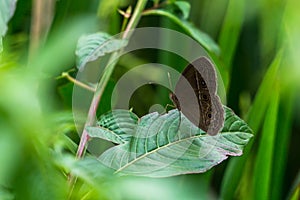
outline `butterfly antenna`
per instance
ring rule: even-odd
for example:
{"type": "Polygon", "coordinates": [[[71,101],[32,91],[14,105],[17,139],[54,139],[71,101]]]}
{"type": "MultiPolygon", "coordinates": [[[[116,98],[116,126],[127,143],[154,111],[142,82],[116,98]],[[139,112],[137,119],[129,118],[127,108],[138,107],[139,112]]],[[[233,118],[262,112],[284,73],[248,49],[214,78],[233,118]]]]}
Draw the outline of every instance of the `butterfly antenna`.
{"type": "MultiPolygon", "coordinates": [[[[179,114],[178,119],[179,117],[178,122],[178,130],[177,131],[181,130],[180,129],[181,123],[181,116],[182,118],[180,109],[177,108],[178,112],[178,116],[179,114]]],[[[168,77],[170,88],[173,90],[174,89],[172,85],[170,73],[168,71],[167,75],[168,73],[168,77]]],[[[176,95],[173,93],[172,91],[173,95],[176,95]]]]}

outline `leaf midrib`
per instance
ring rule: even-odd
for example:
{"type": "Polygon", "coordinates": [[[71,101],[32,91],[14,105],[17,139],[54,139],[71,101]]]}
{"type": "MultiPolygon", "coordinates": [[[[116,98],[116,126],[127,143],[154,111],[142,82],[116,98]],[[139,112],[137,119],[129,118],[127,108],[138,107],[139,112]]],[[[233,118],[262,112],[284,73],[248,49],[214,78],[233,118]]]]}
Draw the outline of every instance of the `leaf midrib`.
{"type": "MultiPolygon", "coordinates": [[[[209,135],[193,135],[195,136],[184,138],[185,139],[174,141],[176,142],[169,143],[161,147],[159,147],[149,152],[147,152],[141,156],[131,161],[120,168],[113,173],[115,174],[120,172],[134,163],[146,157],[151,154],[156,152],[164,148],[166,148],[172,145],[174,145],[178,143],[186,141],[186,140],[195,139],[202,137],[206,137],[209,135]]],[[[234,132],[222,132],[219,134],[231,134],[234,132]]],[[[241,131],[237,131],[237,133],[239,132],[241,131]]],[[[243,132],[241,133],[245,133],[247,132],[243,132]]],[[[208,136],[211,137],[213,136],[208,136]]]]}

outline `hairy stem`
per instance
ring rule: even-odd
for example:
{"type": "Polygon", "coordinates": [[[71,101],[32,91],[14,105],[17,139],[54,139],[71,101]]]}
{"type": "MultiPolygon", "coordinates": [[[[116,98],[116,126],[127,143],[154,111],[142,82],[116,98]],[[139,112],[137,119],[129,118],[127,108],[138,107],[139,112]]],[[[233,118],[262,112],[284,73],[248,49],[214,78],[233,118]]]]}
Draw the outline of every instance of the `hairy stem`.
{"type": "MultiPolygon", "coordinates": [[[[105,69],[104,73],[97,86],[88,114],[87,120],[84,127],[90,126],[94,124],[95,122],[96,111],[105,88],[117,62],[118,52],[114,52],[111,56],[107,66],[105,69]]],[[[122,37],[124,39],[129,39],[129,38],[131,34],[129,34],[132,29],[136,27],[141,17],[142,11],[143,11],[146,4],[147,0],[139,0],[135,8],[132,16],[126,28],[122,37]]],[[[76,156],[77,158],[81,158],[82,157],[85,150],[86,145],[89,138],[87,131],[84,128],[76,156]]]]}
{"type": "MultiPolygon", "coordinates": [[[[101,98],[103,94],[105,88],[117,62],[118,54],[118,52],[116,52],[112,54],[104,71],[104,73],[97,86],[90,106],[86,122],[84,126],[83,132],[81,136],[80,142],[77,150],[76,157],[80,159],[83,155],[85,151],[87,143],[89,139],[89,136],[85,128],[94,124],[96,120],[96,112],[101,98]]],[[[135,8],[132,16],[122,36],[123,39],[129,39],[129,38],[131,34],[129,34],[132,29],[136,27],[141,17],[143,11],[145,7],[147,0],[139,0],[135,8]]],[[[68,179],[70,186],[71,189],[69,195],[69,200],[71,198],[73,189],[76,182],[77,178],[69,174],[68,179]]]]}
{"type": "Polygon", "coordinates": [[[122,37],[124,39],[128,39],[130,36],[129,32],[131,32],[129,31],[136,27],[141,17],[143,11],[145,7],[147,0],[139,0],[137,3],[137,4],[135,8],[132,16],[126,28],[122,37]]]}

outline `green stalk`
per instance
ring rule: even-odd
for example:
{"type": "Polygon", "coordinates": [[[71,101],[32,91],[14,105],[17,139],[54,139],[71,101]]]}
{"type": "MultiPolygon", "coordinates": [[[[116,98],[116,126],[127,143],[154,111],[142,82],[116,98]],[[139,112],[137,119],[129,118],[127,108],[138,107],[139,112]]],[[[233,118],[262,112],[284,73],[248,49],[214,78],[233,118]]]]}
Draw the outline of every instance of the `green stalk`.
{"type": "Polygon", "coordinates": [[[135,28],[137,25],[141,17],[143,11],[147,2],[147,0],[140,0],[138,1],[132,16],[128,24],[126,29],[125,30],[122,38],[125,39],[129,39],[130,36],[129,31],[135,28]]]}
{"type": "MultiPolygon", "coordinates": [[[[104,71],[104,73],[97,86],[88,114],[87,120],[84,127],[90,126],[94,124],[95,123],[96,111],[98,107],[101,98],[103,94],[105,88],[107,84],[117,62],[118,52],[114,52],[111,56],[107,66],[104,71]]],[[[129,39],[131,34],[130,35],[130,31],[136,27],[141,17],[142,11],[144,10],[147,0],[139,0],[135,8],[132,16],[123,34],[122,38],[125,39],[129,39]]],[[[81,158],[82,157],[85,150],[86,144],[89,138],[87,131],[84,129],[81,138],[76,156],[77,158],[81,158]]]]}
{"type": "Polygon", "coordinates": [[[279,99],[279,93],[278,84],[274,86],[272,97],[271,95],[271,100],[267,110],[259,145],[257,155],[255,160],[253,176],[253,194],[254,199],[270,199],[270,192],[272,183],[271,181],[272,169],[274,158],[277,159],[277,155],[274,155],[275,139],[277,131],[276,126],[278,119],[277,120],[278,115],[279,99]]]}
{"type": "MultiPolygon", "coordinates": [[[[86,146],[89,139],[89,136],[85,128],[86,127],[94,125],[94,124],[96,120],[96,112],[98,107],[105,88],[111,76],[115,66],[118,60],[117,60],[119,52],[116,52],[111,55],[108,64],[105,69],[102,77],[97,85],[89,110],[87,118],[80,141],[77,151],[76,156],[78,159],[82,157],[86,149],[86,146]]],[[[137,25],[141,17],[142,11],[144,10],[147,0],[139,0],[136,6],[133,14],[123,34],[122,38],[125,39],[129,39],[130,35],[130,30],[134,29],[137,25]]],[[[69,175],[69,181],[71,190],[69,194],[69,198],[71,198],[72,192],[76,182],[76,178],[71,175],[69,175]]]]}
{"type": "Polygon", "coordinates": [[[228,199],[234,199],[235,194],[237,189],[240,184],[241,177],[242,177],[246,162],[249,158],[251,151],[252,146],[256,137],[255,137],[260,128],[264,118],[266,110],[270,103],[274,85],[277,81],[278,73],[279,66],[281,65],[282,53],[281,50],[275,58],[269,68],[263,80],[255,97],[255,99],[251,109],[248,114],[247,121],[249,125],[252,129],[254,133],[253,139],[249,142],[245,148],[242,156],[232,158],[228,164],[222,181],[221,192],[221,199],[227,200],[228,199]]]}

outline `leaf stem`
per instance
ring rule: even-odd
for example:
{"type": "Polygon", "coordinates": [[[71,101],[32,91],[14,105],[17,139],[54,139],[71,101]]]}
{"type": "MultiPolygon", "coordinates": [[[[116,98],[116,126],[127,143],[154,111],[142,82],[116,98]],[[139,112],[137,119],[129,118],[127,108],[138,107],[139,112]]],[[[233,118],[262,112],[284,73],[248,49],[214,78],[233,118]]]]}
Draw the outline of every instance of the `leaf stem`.
{"type": "MultiPolygon", "coordinates": [[[[103,94],[105,88],[114,69],[115,65],[116,65],[119,52],[116,52],[112,54],[104,71],[104,73],[97,86],[90,106],[86,122],[84,126],[83,132],[81,136],[80,142],[77,151],[76,156],[78,159],[82,157],[85,151],[89,138],[90,138],[85,128],[94,124],[96,119],[96,112],[101,98],[103,94]]],[[[126,28],[122,37],[124,39],[129,39],[129,38],[131,34],[129,34],[130,30],[131,30],[136,27],[141,17],[142,11],[144,10],[147,0],[139,0],[136,6],[133,14],[126,28]]],[[[74,187],[77,178],[69,174],[68,179],[69,177],[69,181],[71,188],[75,188],[74,187]]],[[[71,189],[70,194],[69,192],[69,197],[71,197],[73,189],[71,189]]]]}
{"type": "Polygon", "coordinates": [[[72,82],[77,85],[92,92],[95,92],[96,91],[95,88],[89,86],[75,79],[71,76],[70,76],[68,72],[63,72],[61,76],[61,77],[66,78],[71,82],[72,82]]]}
{"type": "MultiPolygon", "coordinates": [[[[93,125],[95,122],[96,111],[105,88],[117,62],[118,52],[114,52],[111,56],[107,66],[101,79],[98,84],[93,98],[91,104],[83,131],[77,152],[76,157],[80,159],[83,155],[88,139],[89,141],[89,136],[85,128],[85,127],[93,125]]],[[[124,39],[129,39],[130,35],[130,30],[131,30],[136,27],[141,17],[142,11],[144,10],[147,0],[139,0],[135,8],[132,16],[126,28],[122,37],[124,39]]]]}
{"type": "Polygon", "coordinates": [[[123,19],[121,31],[123,32],[125,29],[128,22],[129,17],[130,18],[132,10],[131,6],[130,5],[125,12],[120,10],[119,11],[120,14],[123,15],[124,19],[123,19]]]}
{"type": "Polygon", "coordinates": [[[130,30],[136,27],[141,17],[142,13],[142,12],[144,9],[147,2],[147,0],[139,0],[137,3],[136,7],[135,8],[132,16],[126,28],[122,37],[124,39],[128,39],[130,36],[129,31],[130,33],[130,30]]]}

